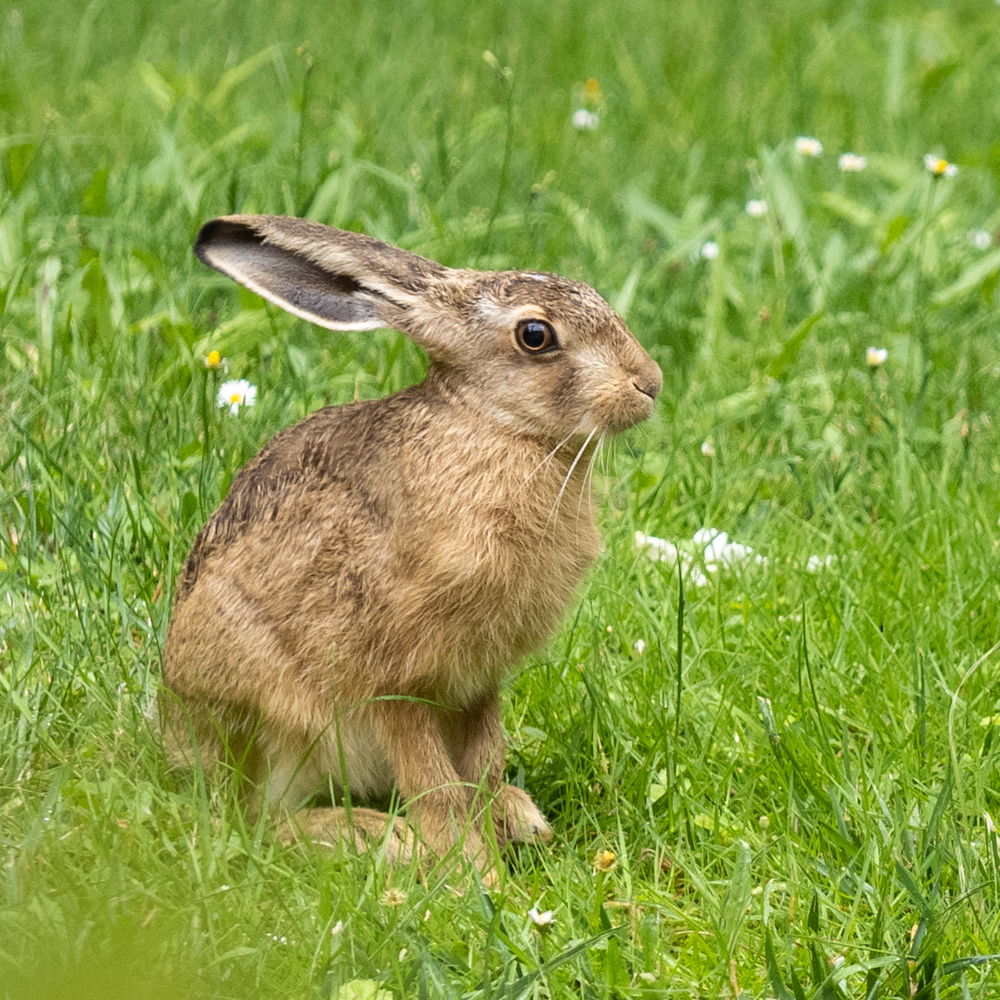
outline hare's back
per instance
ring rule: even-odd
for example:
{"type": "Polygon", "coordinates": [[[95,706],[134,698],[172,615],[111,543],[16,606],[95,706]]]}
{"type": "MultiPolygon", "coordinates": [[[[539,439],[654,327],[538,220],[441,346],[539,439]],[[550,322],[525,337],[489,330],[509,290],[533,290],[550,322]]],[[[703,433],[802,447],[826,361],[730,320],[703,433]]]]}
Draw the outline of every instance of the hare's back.
{"type": "Polygon", "coordinates": [[[248,574],[257,578],[268,567],[277,572],[282,561],[300,565],[322,547],[326,553],[354,549],[359,542],[374,543],[387,518],[386,478],[383,468],[399,409],[393,398],[322,409],[275,436],[237,475],[226,497],[197,536],[177,586],[177,601],[182,602],[206,570],[221,569],[228,577],[238,573],[245,559],[248,574]]]}

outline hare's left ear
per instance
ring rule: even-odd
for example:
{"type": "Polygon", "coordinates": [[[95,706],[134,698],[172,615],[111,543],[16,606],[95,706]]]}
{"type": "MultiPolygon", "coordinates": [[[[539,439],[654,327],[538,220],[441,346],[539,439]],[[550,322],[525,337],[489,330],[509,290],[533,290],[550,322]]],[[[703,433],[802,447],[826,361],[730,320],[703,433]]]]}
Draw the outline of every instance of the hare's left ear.
{"type": "Polygon", "coordinates": [[[449,296],[437,294],[448,284],[449,268],[362,234],[340,230],[297,218],[259,215],[221,217],[203,225],[194,248],[199,259],[288,311],[321,326],[336,330],[368,330],[385,327],[397,328],[426,349],[432,357],[449,354],[448,323],[442,323],[449,296]]]}

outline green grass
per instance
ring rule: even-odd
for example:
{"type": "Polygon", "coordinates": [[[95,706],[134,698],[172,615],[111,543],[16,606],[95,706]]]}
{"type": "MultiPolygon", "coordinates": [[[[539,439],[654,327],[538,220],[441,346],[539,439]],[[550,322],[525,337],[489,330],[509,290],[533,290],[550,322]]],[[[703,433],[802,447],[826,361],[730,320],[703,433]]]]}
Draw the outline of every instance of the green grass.
{"type": "Polygon", "coordinates": [[[592,3],[236,4],[30,3],[0,13],[0,997],[169,997],[569,997],[990,998],[1000,993],[1000,789],[1000,313],[999,5],[983,1],[881,8],[859,3],[592,3]],[[377,235],[456,266],[547,268],[592,282],[622,313],[665,370],[656,416],[616,443],[603,467],[605,550],[559,634],[507,687],[510,777],[533,793],[557,830],[552,846],[509,850],[502,888],[489,896],[451,870],[389,869],[378,856],[336,858],[278,845],[218,788],[169,770],[148,718],[176,573],[191,541],[242,465],[273,433],[321,405],[386,394],[421,377],[422,354],[395,332],[333,336],[271,309],[196,263],[189,248],[202,221],[229,210],[293,212],[377,235]],[[704,586],[636,550],[635,530],[677,542],[695,557],[694,532],[713,526],[766,557],[711,571],[704,586]],[[218,376],[202,364],[212,348],[259,388],[258,404],[234,417],[213,405],[218,376]],[[600,83],[597,130],[569,125],[589,77],[600,83]],[[958,163],[958,176],[934,180],[922,165],[930,150],[958,163]],[[795,135],[818,135],[827,149],[814,161],[793,152],[795,135]],[[840,173],[835,157],[848,149],[870,159],[864,173],[840,173]],[[615,870],[597,876],[592,859],[603,848],[617,853],[615,870]],[[882,368],[865,365],[867,346],[889,350],[882,368]],[[532,925],[531,906],[555,912],[550,928],[532,925]],[[748,198],[768,201],[763,219],[745,213],[748,198]]]}

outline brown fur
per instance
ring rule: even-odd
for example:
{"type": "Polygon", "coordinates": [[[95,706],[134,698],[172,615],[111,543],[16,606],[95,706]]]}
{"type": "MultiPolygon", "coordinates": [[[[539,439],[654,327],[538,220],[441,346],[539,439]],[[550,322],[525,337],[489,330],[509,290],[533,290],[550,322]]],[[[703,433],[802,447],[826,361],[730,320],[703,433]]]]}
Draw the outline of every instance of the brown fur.
{"type": "MultiPolygon", "coordinates": [[[[228,496],[197,537],[179,580],[165,651],[162,710],[168,742],[178,758],[191,759],[191,731],[204,762],[239,756],[262,804],[293,809],[329,780],[339,790],[345,772],[354,798],[383,798],[394,786],[411,805],[423,841],[437,854],[447,851],[465,826],[464,855],[483,866],[482,816],[472,792],[486,781],[500,840],[552,836],[529,796],[503,782],[503,743],[498,694],[502,677],[555,629],[598,548],[587,475],[599,438],[646,418],[662,382],[658,368],[593,288],[551,275],[455,271],[367,237],[291,218],[238,216],[206,224],[196,249],[202,259],[297,314],[337,330],[396,326],[429,351],[431,365],[425,382],[383,400],[320,410],[277,436],[240,472],[228,496]],[[555,329],[559,349],[534,356],[518,346],[513,331],[526,319],[545,320],[555,329]]],[[[402,824],[372,810],[354,810],[350,825],[342,809],[310,809],[282,827],[283,837],[303,835],[314,841],[384,839],[391,855],[408,856],[414,844],[402,824]]]]}

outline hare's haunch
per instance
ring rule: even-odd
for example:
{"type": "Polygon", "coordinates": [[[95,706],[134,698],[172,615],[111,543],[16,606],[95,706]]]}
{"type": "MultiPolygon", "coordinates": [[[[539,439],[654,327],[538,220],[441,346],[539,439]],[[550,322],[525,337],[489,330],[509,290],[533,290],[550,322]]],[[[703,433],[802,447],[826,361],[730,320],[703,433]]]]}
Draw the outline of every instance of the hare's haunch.
{"type": "MultiPolygon", "coordinates": [[[[425,381],[385,399],[320,410],[278,435],[240,472],[225,500],[199,533],[179,579],[164,655],[161,713],[167,743],[176,758],[206,762],[235,759],[249,778],[258,804],[292,811],[317,790],[348,781],[354,800],[378,798],[398,788],[425,844],[441,855],[464,829],[464,856],[483,866],[482,811],[474,790],[486,786],[500,842],[552,836],[542,815],[526,793],[503,782],[504,752],[498,693],[502,677],[555,629],[598,548],[588,479],[603,438],[646,419],[661,387],[661,371],[601,297],[589,286],[546,273],[454,270],[368,237],[297,219],[268,216],[231,216],[204,225],[195,249],[201,260],[298,316],[335,331],[395,327],[426,350],[431,362],[425,381]]],[[[319,843],[384,839],[392,853],[407,856],[415,843],[401,821],[363,809],[303,808],[281,827],[283,837],[304,836],[319,843]]]]}

